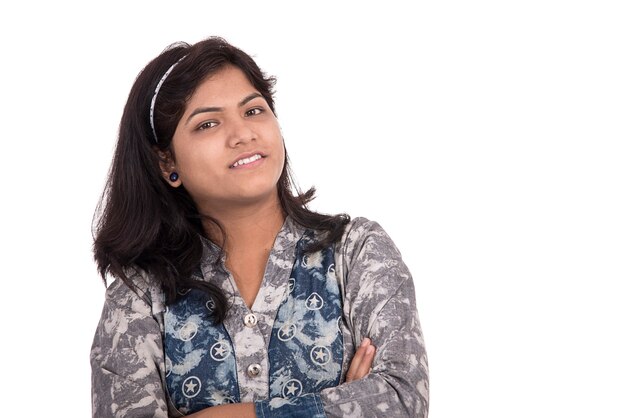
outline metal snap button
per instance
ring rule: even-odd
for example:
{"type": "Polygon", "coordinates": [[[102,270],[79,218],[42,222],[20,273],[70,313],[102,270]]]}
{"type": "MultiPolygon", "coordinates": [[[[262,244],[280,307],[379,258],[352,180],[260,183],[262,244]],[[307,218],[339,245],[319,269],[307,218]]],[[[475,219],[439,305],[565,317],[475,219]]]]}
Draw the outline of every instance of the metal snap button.
{"type": "Polygon", "coordinates": [[[244,317],[244,325],[250,328],[254,327],[257,324],[258,320],[256,315],[252,313],[248,314],[244,317]]]}
{"type": "Polygon", "coordinates": [[[258,376],[261,372],[261,366],[258,364],[255,363],[248,366],[247,373],[249,377],[254,377],[258,376]]]}

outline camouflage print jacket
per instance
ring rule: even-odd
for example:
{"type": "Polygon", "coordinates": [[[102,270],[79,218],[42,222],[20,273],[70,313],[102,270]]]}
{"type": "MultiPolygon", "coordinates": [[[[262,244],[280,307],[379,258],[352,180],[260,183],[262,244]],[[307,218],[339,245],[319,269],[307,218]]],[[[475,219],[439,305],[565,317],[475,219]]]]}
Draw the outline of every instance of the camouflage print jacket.
{"type": "Polygon", "coordinates": [[[361,218],[352,219],[339,243],[316,253],[305,253],[303,249],[316,233],[303,229],[288,217],[274,243],[258,295],[251,309],[246,306],[222,260],[216,263],[219,249],[207,240],[197,279],[210,281],[221,287],[229,302],[229,309],[224,323],[216,325],[209,320],[213,301],[197,290],[183,290],[174,305],[165,306],[163,294],[148,275],[139,273],[133,278],[137,288],[132,290],[119,279],[108,287],[102,316],[96,331],[91,353],[93,417],[179,417],[217,404],[237,402],[254,402],[257,417],[428,417],[428,378],[427,359],[417,313],[412,279],[393,242],[377,223],[361,218]],[[351,360],[360,341],[369,336],[377,350],[372,370],[366,378],[343,384],[351,360]]]}

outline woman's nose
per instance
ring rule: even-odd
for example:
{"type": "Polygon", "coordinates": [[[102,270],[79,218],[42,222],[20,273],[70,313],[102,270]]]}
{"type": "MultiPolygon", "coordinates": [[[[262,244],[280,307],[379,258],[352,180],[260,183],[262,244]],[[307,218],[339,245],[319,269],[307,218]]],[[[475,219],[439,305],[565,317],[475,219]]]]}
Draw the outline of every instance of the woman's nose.
{"type": "Polygon", "coordinates": [[[244,119],[235,119],[230,122],[229,139],[229,144],[231,147],[235,147],[243,143],[247,143],[256,139],[255,133],[248,122],[244,119]]]}

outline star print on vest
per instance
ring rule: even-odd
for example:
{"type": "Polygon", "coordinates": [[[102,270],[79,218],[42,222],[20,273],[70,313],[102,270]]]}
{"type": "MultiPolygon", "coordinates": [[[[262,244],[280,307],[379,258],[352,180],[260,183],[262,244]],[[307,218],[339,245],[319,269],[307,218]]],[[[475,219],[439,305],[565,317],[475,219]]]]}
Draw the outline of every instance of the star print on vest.
{"type": "Polygon", "coordinates": [[[190,376],[184,380],[182,387],[183,389],[182,391],[184,395],[189,398],[192,398],[198,395],[201,389],[201,381],[195,376],[190,376]]]}
{"type": "Polygon", "coordinates": [[[291,339],[295,336],[297,332],[297,328],[295,324],[290,323],[286,323],[278,330],[277,334],[278,338],[282,341],[287,341],[291,339]]]}
{"type": "Polygon", "coordinates": [[[237,381],[235,360],[231,341],[223,325],[214,325],[209,316],[215,306],[214,301],[197,289],[180,292],[181,296],[174,304],[168,306],[165,316],[165,337],[164,341],[167,390],[176,408],[184,414],[192,413],[208,407],[222,404],[239,402],[239,391],[237,381]]]}
{"type": "Polygon", "coordinates": [[[206,302],[205,305],[207,309],[208,312],[212,314],[214,311],[216,306],[214,301],[213,298],[209,298],[206,302]]]}
{"type": "Polygon", "coordinates": [[[316,393],[325,388],[333,387],[339,384],[343,355],[343,337],[337,325],[342,313],[342,304],[334,268],[334,252],[332,246],[315,253],[305,253],[306,245],[311,242],[312,233],[308,230],[298,243],[296,249],[296,260],[290,276],[286,296],[279,309],[274,323],[268,352],[270,369],[270,397],[292,398],[307,393],[316,393]]]}
{"type": "Polygon", "coordinates": [[[283,387],[283,397],[287,398],[288,397],[299,396],[302,392],[302,384],[299,380],[295,379],[290,379],[283,387]]]}
{"type": "Polygon", "coordinates": [[[306,301],[306,305],[307,309],[312,310],[317,310],[321,309],[324,303],[323,300],[320,295],[314,292],[314,293],[309,296],[306,301]]]}

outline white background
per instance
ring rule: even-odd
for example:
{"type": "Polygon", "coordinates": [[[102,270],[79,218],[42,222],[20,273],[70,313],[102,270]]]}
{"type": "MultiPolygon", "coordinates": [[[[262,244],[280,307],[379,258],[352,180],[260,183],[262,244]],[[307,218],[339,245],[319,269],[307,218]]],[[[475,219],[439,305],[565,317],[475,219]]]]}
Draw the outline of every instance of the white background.
{"type": "Polygon", "coordinates": [[[173,41],[195,42],[209,35],[220,35],[254,56],[265,71],[278,77],[277,110],[300,187],[319,189],[315,209],[328,213],[344,212],[377,220],[394,238],[415,278],[418,305],[430,361],[431,417],[626,417],[625,305],[626,195],[626,14],[622,1],[480,1],[352,2],[340,1],[296,2],[172,2],[146,1],[108,2],[4,2],[0,11],[0,83],[1,157],[0,277],[2,288],[2,415],[87,417],[90,413],[89,349],[105,292],[91,257],[91,219],[104,183],[125,98],[139,70],[173,41]]]}

